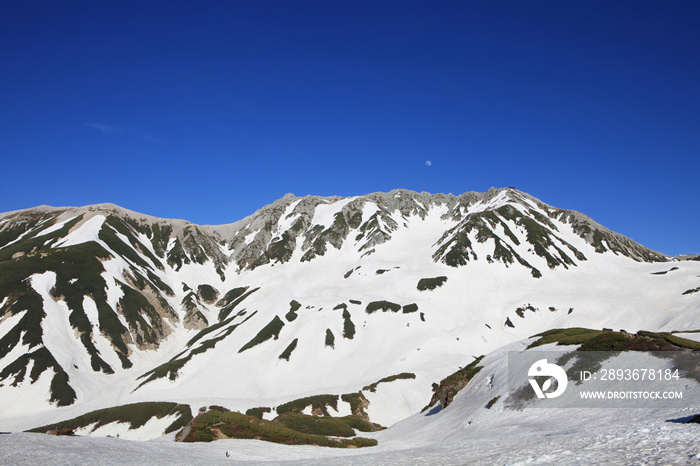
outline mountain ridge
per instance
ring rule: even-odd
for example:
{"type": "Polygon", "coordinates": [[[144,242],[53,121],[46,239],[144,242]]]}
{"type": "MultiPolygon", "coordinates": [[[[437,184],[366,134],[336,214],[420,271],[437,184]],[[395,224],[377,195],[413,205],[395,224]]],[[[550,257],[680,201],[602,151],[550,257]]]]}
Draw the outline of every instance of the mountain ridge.
{"type": "Polygon", "coordinates": [[[138,212],[113,203],[106,203],[90,204],[82,206],[58,206],[42,205],[0,213],[0,220],[4,217],[22,213],[37,212],[47,213],[61,211],[100,211],[117,212],[135,219],[146,219],[150,221],[164,221],[191,224],[212,231],[220,232],[234,229],[239,225],[245,224],[266,210],[289,204],[294,201],[309,200],[334,201],[360,198],[375,199],[389,199],[394,197],[398,194],[407,194],[411,196],[421,197],[421,200],[430,199],[437,199],[443,202],[453,202],[465,199],[472,201],[486,199],[502,192],[513,192],[542,206],[563,211],[580,221],[585,221],[595,228],[606,230],[618,236],[631,239],[623,235],[612,231],[581,212],[569,209],[556,208],[543,202],[531,195],[511,187],[505,188],[492,188],[485,192],[470,191],[457,195],[453,194],[420,192],[399,188],[386,192],[379,191],[359,196],[328,196],[308,195],[300,197],[289,193],[247,216],[229,223],[219,224],[198,224],[182,218],[172,218],[158,217],[138,212]]]}
{"type": "Polygon", "coordinates": [[[184,220],[161,219],[107,204],[69,208],[39,208],[0,214],[0,402],[18,397],[32,400],[30,411],[51,415],[58,405],[77,410],[102,407],[95,394],[113,402],[162,401],[161,394],[170,393],[170,401],[229,400],[232,408],[249,409],[263,403],[275,406],[295,398],[329,392],[346,395],[394,374],[415,373],[415,379],[396,381],[367,394],[370,414],[387,425],[421,408],[432,382],[451,372],[468,355],[483,354],[497,345],[557,326],[614,326],[655,330],[684,325],[698,294],[693,261],[683,261],[680,272],[659,274],[659,265],[671,260],[597,224],[582,213],[557,209],[512,188],[495,188],[485,193],[433,194],[401,190],[352,197],[286,196],[230,225],[200,226],[184,220]],[[96,388],[111,379],[124,388],[103,393],[96,388]],[[398,392],[405,405],[391,404],[398,392]],[[637,303],[642,296],[646,301],[641,315],[637,303]]]}

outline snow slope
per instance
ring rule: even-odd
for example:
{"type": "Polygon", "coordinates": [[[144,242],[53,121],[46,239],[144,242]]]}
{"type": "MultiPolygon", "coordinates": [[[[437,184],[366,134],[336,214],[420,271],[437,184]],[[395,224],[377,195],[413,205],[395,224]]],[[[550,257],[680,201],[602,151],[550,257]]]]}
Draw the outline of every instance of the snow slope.
{"type": "Polygon", "coordinates": [[[504,189],[456,196],[397,191],[350,198],[296,197],[289,195],[234,225],[200,227],[181,220],[158,219],[109,205],[56,209],[46,207],[0,215],[0,279],[0,339],[9,351],[0,350],[0,430],[21,430],[71,418],[96,409],[143,401],[176,401],[197,408],[214,404],[241,411],[260,406],[272,407],[304,396],[353,393],[385,377],[407,372],[416,377],[379,385],[376,392],[363,391],[370,403],[367,411],[374,422],[389,426],[419,411],[430,397],[431,385],[478,356],[550,328],[580,327],[662,331],[697,330],[700,293],[686,293],[700,286],[700,261],[675,262],[608,230],[579,213],[557,209],[516,190],[504,189]],[[76,398],[62,407],[48,401],[52,381],[64,373],[76,398]],[[46,348],[53,361],[34,381],[30,375],[38,357],[17,368],[26,353],[46,348]],[[379,300],[416,308],[371,312],[366,306],[379,300]],[[245,350],[273,321],[284,324],[266,340],[245,350]],[[441,287],[420,291],[417,285],[422,278],[446,277],[441,287]],[[221,303],[227,292],[244,288],[238,302],[221,303]],[[296,346],[286,361],[279,356],[296,340],[296,346]],[[351,339],[345,332],[349,321],[355,329],[351,339]],[[325,344],[328,331],[333,335],[333,346],[325,344]],[[292,301],[302,305],[290,315],[292,301]]]}
{"type": "MultiPolygon", "coordinates": [[[[101,464],[340,464],[418,464],[693,464],[700,461],[700,449],[697,444],[697,424],[686,424],[687,419],[700,413],[700,384],[691,380],[684,389],[684,403],[672,408],[640,409],[565,408],[541,409],[534,408],[512,409],[507,404],[508,351],[521,351],[534,340],[530,339],[505,346],[487,355],[481,362],[483,368],[447,408],[435,414],[416,414],[383,431],[368,435],[380,440],[377,447],[354,450],[342,450],[319,447],[278,445],[252,440],[221,440],[206,444],[180,444],[166,438],[145,442],[135,442],[117,438],[57,437],[35,434],[0,435],[0,462],[4,464],[74,464],[89,461],[101,464]],[[487,402],[497,395],[502,397],[490,408],[486,408],[487,402]]],[[[651,367],[667,367],[667,362],[642,353],[623,353],[626,362],[651,367]]],[[[575,349],[546,345],[529,351],[575,349]]],[[[613,357],[603,367],[616,367],[620,363],[613,357]]]]}

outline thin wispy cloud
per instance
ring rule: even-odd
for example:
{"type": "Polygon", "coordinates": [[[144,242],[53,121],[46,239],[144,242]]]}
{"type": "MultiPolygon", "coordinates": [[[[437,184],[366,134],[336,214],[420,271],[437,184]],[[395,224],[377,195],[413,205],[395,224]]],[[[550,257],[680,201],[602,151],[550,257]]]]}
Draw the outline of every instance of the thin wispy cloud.
{"type": "Polygon", "coordinates": [[[139,129],[129,128],[111,125],[88,122],[84,124],[89,127],[97,130],[104,134],[112,135],[119,134],[135,135],[147,141],[152,142],[157,142],[156,139],[151,136],[147,133],[139,129]]]}
{"type": "Polygon", "coordinates": [[[90,123],[86,123],[86,126],[97,129],[101,132],[106,134],[110,134],[122,132],[128,132],[129,130],[125,128],[118,127],[109,125],[90,123]]]}

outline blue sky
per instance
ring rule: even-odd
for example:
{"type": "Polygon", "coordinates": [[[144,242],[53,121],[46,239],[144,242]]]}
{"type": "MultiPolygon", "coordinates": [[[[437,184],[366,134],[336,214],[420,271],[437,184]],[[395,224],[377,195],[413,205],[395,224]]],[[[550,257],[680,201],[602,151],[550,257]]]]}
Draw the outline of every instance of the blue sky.
{"type": "Polygon", "coordinates": [[[7,0],[0,7],[0,154],[3,174],[0,189],[0,212],[46,204],[58,206],[112,202],[142,213],[206,224],[232,223],[287,193],[350,196],[400,188],[432,192],[484,191],[491,187],[513,186],[557,207],[579,210],[612,229],[666,254],[700,253],[700,182],[700,2],[382,1],[69,1],[7,0]]]}

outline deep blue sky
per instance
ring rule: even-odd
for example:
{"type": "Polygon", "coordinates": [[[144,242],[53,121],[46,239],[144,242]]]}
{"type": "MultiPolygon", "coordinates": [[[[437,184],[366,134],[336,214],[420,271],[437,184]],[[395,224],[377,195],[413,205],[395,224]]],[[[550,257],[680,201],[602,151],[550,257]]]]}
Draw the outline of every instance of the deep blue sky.
{"type": "Polygon", "coordinates": [[[432,192],[484,191],[490,187],[514,186],[554,206],[578,210],[649,247],[668,254],[700,253],[700,1],[551,1],[209,1],[57,1],[6,0],[0,4],[0,212],[46,204],[58,206],[111,202],[158,217],[184,218],[199,224],[230,224],[287,193],[348,196],[401,188],[432,192]]]}

